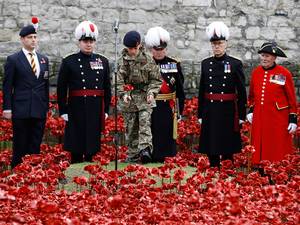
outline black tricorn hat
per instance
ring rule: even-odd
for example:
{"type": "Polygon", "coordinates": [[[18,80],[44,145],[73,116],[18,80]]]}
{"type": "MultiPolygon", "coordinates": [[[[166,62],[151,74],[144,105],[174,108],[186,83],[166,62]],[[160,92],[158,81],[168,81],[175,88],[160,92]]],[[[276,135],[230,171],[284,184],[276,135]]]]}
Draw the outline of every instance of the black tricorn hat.
{"type": "Polygon", "coordinates": [[[277,44],[276,42],[265,42],[261,47],[258,52],[259,54],[262,53],[266,53],[274,55],[280,57],[287,57],[285,53],[283,51],[277,44]]]}

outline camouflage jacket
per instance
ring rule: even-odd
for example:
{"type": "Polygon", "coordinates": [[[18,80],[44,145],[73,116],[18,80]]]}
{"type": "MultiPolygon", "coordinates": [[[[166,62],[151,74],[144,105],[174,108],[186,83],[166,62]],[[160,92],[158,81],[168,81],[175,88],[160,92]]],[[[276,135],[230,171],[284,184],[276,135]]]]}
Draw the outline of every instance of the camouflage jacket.
{"type": "Polygon", "coordinates": [[[155,97],[159,91],[162,82],[159,68],[154,61],[151,56],[146,53],[144,48],[141,47],[139,52],[136,57],[130,57],[128,54],[127,49],[123,49],[122,54],[119,60],[118,66],[117,79],[117,91],[119,99],[119,105],[123,111],[128,112],[134,112],[155,107],[155,103],[150,105],[147,102],[147,96],[151,94],[155,97]],[[124,94],[130,95],[132,99],[128,104],[124,103],[123,98],[124,94]],[[129,85],[134,89],[130,91],[124,89],[125,85],[129,85]]]}

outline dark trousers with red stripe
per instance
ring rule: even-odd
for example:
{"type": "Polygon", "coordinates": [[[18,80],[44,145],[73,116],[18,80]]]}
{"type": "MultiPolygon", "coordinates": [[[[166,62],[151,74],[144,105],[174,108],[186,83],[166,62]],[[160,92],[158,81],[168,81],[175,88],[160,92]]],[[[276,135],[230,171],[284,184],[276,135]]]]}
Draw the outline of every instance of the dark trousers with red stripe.
{"type": "Polygon", "coordinates": [[[28,154],[40,154],[40,147],[42,140],[44,132],[45,125],[46,119],[32,118],[21,119],[17,119],[13,118],[12,120],[13,130],[13,154],[11,163],[11,167],[13,168],[22,162],[22,157],[28,154]]]}

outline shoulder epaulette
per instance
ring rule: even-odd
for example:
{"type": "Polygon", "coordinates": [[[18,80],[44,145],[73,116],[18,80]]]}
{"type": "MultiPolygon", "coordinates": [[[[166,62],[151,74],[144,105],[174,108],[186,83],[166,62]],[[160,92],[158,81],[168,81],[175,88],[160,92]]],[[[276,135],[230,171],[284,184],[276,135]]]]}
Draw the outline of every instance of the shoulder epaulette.
{"type": "Polygon", "coordinates": [[[108,57],[104,55],[99,53],[94,53],[101,56],[107,59],[108,59],[108,57]]]}
{"type": "Polygon", "coordinates": [[[229,55],[230,57],[241,61],[242,59],[240,57],[232,56],[234,55],[229,55]]]}
{"type": "Polygon", "coordinates": [[[73,53],[69,53],[62,58],[67,58],[67,57],[72,55],[77,53],[75,52],[71,52],[73,53]]]}
{"type": "Polygon", "coordinates": [[[212,56],[209,56],[204,58],[200,61],[208,60],[207,59],[212,58],[212,56]]]}
{"type": "Polygon", "coordinates": [[[176,63],[180,63],[181,61],[181,59],[179,57],[175,56],[168,56],[168,57],[176,62],[176,63]]]}

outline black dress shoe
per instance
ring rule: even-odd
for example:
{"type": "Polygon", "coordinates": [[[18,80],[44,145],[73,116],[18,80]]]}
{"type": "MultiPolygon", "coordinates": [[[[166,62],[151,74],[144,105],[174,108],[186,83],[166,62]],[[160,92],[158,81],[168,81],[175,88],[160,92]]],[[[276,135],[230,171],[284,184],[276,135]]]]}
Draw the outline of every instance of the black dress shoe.
{"type": "Polygon", "coordinates": [[[144,149],[140,152],[141,162],[144,164],[149,163],[153,160],[152,159],[150,152],[149,147],[148,147],[144,149]]]}
{"type": "Polygon", "coordinates": [[[85,154],[85,158],[84,161],[89,162],[93,162],[93,155],[91,155],[87,154],[86,156],[85,154]]]}
{"type": "Polygon", "coordinates": [[[83,155],[79,154],[71,154],[71,164],[79,163],[83,162],[83,155]]]}

